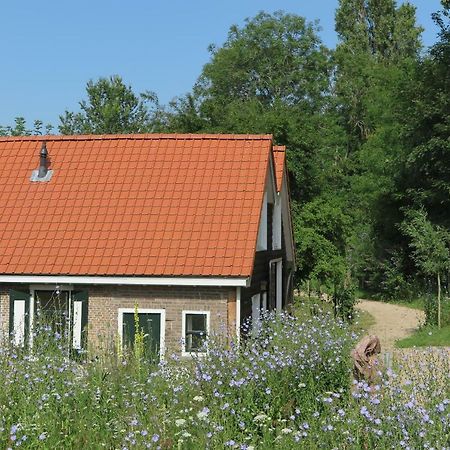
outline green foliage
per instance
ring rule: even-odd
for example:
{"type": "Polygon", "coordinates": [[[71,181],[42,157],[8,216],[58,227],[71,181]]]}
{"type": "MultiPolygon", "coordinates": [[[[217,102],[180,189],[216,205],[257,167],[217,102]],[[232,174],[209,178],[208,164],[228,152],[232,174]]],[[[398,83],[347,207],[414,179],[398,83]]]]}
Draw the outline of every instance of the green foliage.
{"type": "Polygon", "coordinates": [[[305,108],[315,107],[328,87],[328,75],[329,67],[326,49],[321,44],[313,25],[306,23],[304,18],[291,14],[277,12],[272,15],[265,13],[260,13],[252,19],[247,19],[246,24],[243,28],[232,26],[229,31],[228,38],[222,48],[210,47],[212,61],[206,64],[195,90],[205,98],[202,108],[211,119],[223,116],[224,112],[217,109],[220,104],[226,108],[228,101],[245,101],[253,99],[263,107],[271,107],[277,100],[286,105],[298,106],[300,102],[305,108]]]}
{"type": "Polygon", "coordinates": [[[420,371],[416,360],[400,361],[400,372],[383,371],[380,386],[370,388],[366,383],[352,384],[350,350],[356,340],[346,326],[334,320],[331,313],[312,317],[300,311],[298,316],[270,316],[263,322],[260,337],[249,338],[238,347],[215,340],[206,357],[193,360],[168,357],[157,367],[144,361],[139,368],[125,359],[118,364],[115,355],[100,355],[81,364],[68,358],[66,348],[50,333],[30,351],[4,345],[0,354],[1,391],[0,448],[48,449],[59,448],[152,448],[189,450],[194,449],[252,448],[281,450],[316,449],[319,441],[322,448],[345,448],[351,450],[379,448],[398,448],[406,432],[410,447],[421,448],[432,442],[435,447],[446,447],[448,439],[448,386],[449,361],[447,353],[420,353],[420,371]]]}
{"type": "Polygon", "coordinates": [[[423,347],[450,347],[450,325],[446,325],[441,328],[434,326],[426,326],[417,331],[413,335],[396,342],[396,347],[400,348],[423,347]]]}
{"type": "MultiPolygon", "coordinates": [[[[431,326],[439,326],[438,308],[439,307],[436,295],[429,294],[424,297],[424,309],[426,317],[426,325],[431,326]]],[[[450,299],[448,296],[447,298],[443,298],[441,306],[441,316],[442,314],[441,323],[442,326],[450,326],[450,299]]]]}
{"type": "MultiPolygon", "coordinates": [[[[0,126],[0,136],[18,136],[37,135],[41,135],[43,132],[43,122],[39,120],[35,120],[33,124],[33,128],[31,129],[28,128],[25,118],[21,117],[16,117],[14,126],[0,126]]],[[[50,134],[53,129],[52,125],[48,124],[44,128],[44,134],[50,134]]]]}
{"type": "Polygon", "coordinates": [[[390,66],[403,65],[410,59],[416,57],[420,48],[420,36],[422,28],[415,26],[415,9],[411,4],[405,4],[396,9],[394,0],[340,0],[336,15],[336,29],[339,40],[335,55],[336,63],[336,93],[341,100],[344,125],[349,136],[349,151],[354,152],[377,127],[378,117],[370,117],[368,109],[373,100],[377,101],[377,96],[380,92],[375,87],[394,91],[395,86],[389,85],[383,76],[379,79],[377,72],[382,68],[389,72],[390,66]],[[372,95],[375,90],[376,96],[372,95]]]}
{"type": "Polygon", "coordinates": [[[125,85],[120,77],[116,75],[109,78],[101,78],[95,82],[91,80],[87,83],[86,88],[88,99],[79,102],[81,112],[74,112],[66,111],[60,118],[59,131],[63,134],[104,134],[127,133],[143,133],[153,131],[158,127],[158,122],[161,112],[156,94],[149,91],[138,95],[134,93],[131,87],[125,85]]]}
{"type": "Polygon", "coordinates": [[[353,322],[354,317],[355,313],[354,311],[354,307],[356,303],[356,298],[354,286],[346,287],[342,284],[337,286],[333,295],[333,299],[334,313],[336,317],[340,317],[341,319],[349,322],[353,322]]]}
{"type": "Polygon", "coordinates": [[[440,39],[431,49],[430,54],[418,65],[414,81],[410,88],[411,103],[406,111],[405,134],[407,149],[403,157],[403,169],[400,176],[397,180],[397,195],[407,207],[417,209],[421,206],[425,208],[432,222],[446,227],[450,227],[450,216],[447,212],[450,208],[450,142],[448,138],[450,134],[450,78],[448,74],[448,66],[450,58],[450,20],[448,7],[441,13],[434,16],[436,21],[441,28],[440,39]]]}
{"type": "Polygon", "coordinates": [[[139,318],[138,306],[139,305],[135,304],[134,311],[134,331],[135,329],[133,348],[134,358],[135,362],[138,366],[140,368],[142,360],[144,356],[144,331],[140,325],[139,318]]]}
{"type": "Polygon", "coordinates": [[[318,281],[330,290],[344,279],[348,271],[348,265],[346,259],[346,245],[349,232],[350,217],[344,211],[342,202],[334,196],[322,196],[306,204],[298,214],[298,219],[294,225],[294,229],[297,252],[298,268],[298,275],[301,282],[310,279],[318,281]]]}
{"type": "Polygon", "coordinates": [[[340,0],[336,15],[336,29],[342,46],[348,53],[363,53],[371,55],[380,60],[393,60],[397,57],[415,57],[421,46],[419,39],[422,29],[415,24],[415,7],[408,3],[396,7],[395,0],[340,0]]]}
{"type": "Polygon", "coordinates": [[[450,236],[449,231],[439,226],[435,226],[428,220],[426,212],[423,210],[416,211],[410,210],[406,213],[405,221],[401,225],[402,231],[409,237],[410,241],[409,246],[412,250],[411,254],[417,266],[424,274],[433,276],[446,271],[450,269],[450,236]]]}

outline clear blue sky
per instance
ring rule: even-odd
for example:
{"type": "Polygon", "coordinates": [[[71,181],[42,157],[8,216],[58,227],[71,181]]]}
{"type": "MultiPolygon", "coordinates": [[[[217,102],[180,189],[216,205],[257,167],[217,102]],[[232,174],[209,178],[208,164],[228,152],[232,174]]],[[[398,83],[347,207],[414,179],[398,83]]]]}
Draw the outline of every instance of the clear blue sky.
{"type": "MultiPolygon", "coordinates": [[[[302,15],[311,21],[318,19],[322,29],[321,36],[326,45],[333,48],[336,43],[334,28],[334,14],[338,0],[157,0],[78,0],[70,2],[63,0],[44,0],[40,2],[26,0],[5,2],[2,6],[2,23],[0,30],[2,69],[0,73],[0,125],[12,124],[14,117],[21,115],[30,121],[38,119],[58,125],[58,117],[65,109],[76,110],[79,102],[85,95],[85,84],[90,79],[117,74],[137,92],[151,90],[157,93],[162,103],[166,103],[173,97],[189,91],[209,58],[207,47],[211,42],[220,45],[225,41],[230,24],[243,24],[245,18],[253,16],[262,10],[269,12],[281,10],[302,15]]],[[[426,47],[435,42],[437,30],[430,18],[431,13],[440,9],[440,0],[411,0],[417,8],[418,21],[425,29],[423,39],[426,47]]]]}

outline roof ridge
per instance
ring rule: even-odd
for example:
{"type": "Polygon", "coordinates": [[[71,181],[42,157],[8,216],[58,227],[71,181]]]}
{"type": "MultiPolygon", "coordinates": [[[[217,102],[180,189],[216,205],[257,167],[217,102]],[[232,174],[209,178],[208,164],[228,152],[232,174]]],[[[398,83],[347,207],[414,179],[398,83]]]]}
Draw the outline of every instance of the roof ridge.
{"type": "Polygon", "coordinates": [[[203,134],[153,133],[141,134],[110,134],[74,135],[43,135],[21,136],[4,136],[0,137],[0,142],[17,141],[62,141],[83,140],[87,141],[92,140],[123,140],[127,139],[138,140],[161,140],[165,139],[172,140],[272,140],[272,134],[203,134]]]}

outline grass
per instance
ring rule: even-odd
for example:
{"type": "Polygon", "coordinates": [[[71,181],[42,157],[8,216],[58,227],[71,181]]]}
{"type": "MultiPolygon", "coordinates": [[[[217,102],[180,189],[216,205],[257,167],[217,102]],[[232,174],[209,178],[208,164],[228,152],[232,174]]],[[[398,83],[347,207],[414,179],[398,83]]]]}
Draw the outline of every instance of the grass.
{"type": "Polygon", "coordinates": [[[439,328],[435,326],[427,326],[420,329],[415,332],[410,336],[396,342],[396,347],[401,348],[419,347],[436,346],[450,346],[450,325],[447,325],[439,329],[439,328]]]}

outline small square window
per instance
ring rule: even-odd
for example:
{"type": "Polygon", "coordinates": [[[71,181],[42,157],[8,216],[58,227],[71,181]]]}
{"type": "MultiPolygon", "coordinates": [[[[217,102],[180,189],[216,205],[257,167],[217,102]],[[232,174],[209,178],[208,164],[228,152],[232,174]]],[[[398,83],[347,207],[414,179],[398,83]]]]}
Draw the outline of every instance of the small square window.
{"type": "Polygon", "coordinates": [[[185,311],[183,314],[183,338],[184,344],[183,353],[201,353],[205,351],[205,344],[207,339],[209,328],[209,312],[201,312],[185,311]]]}

